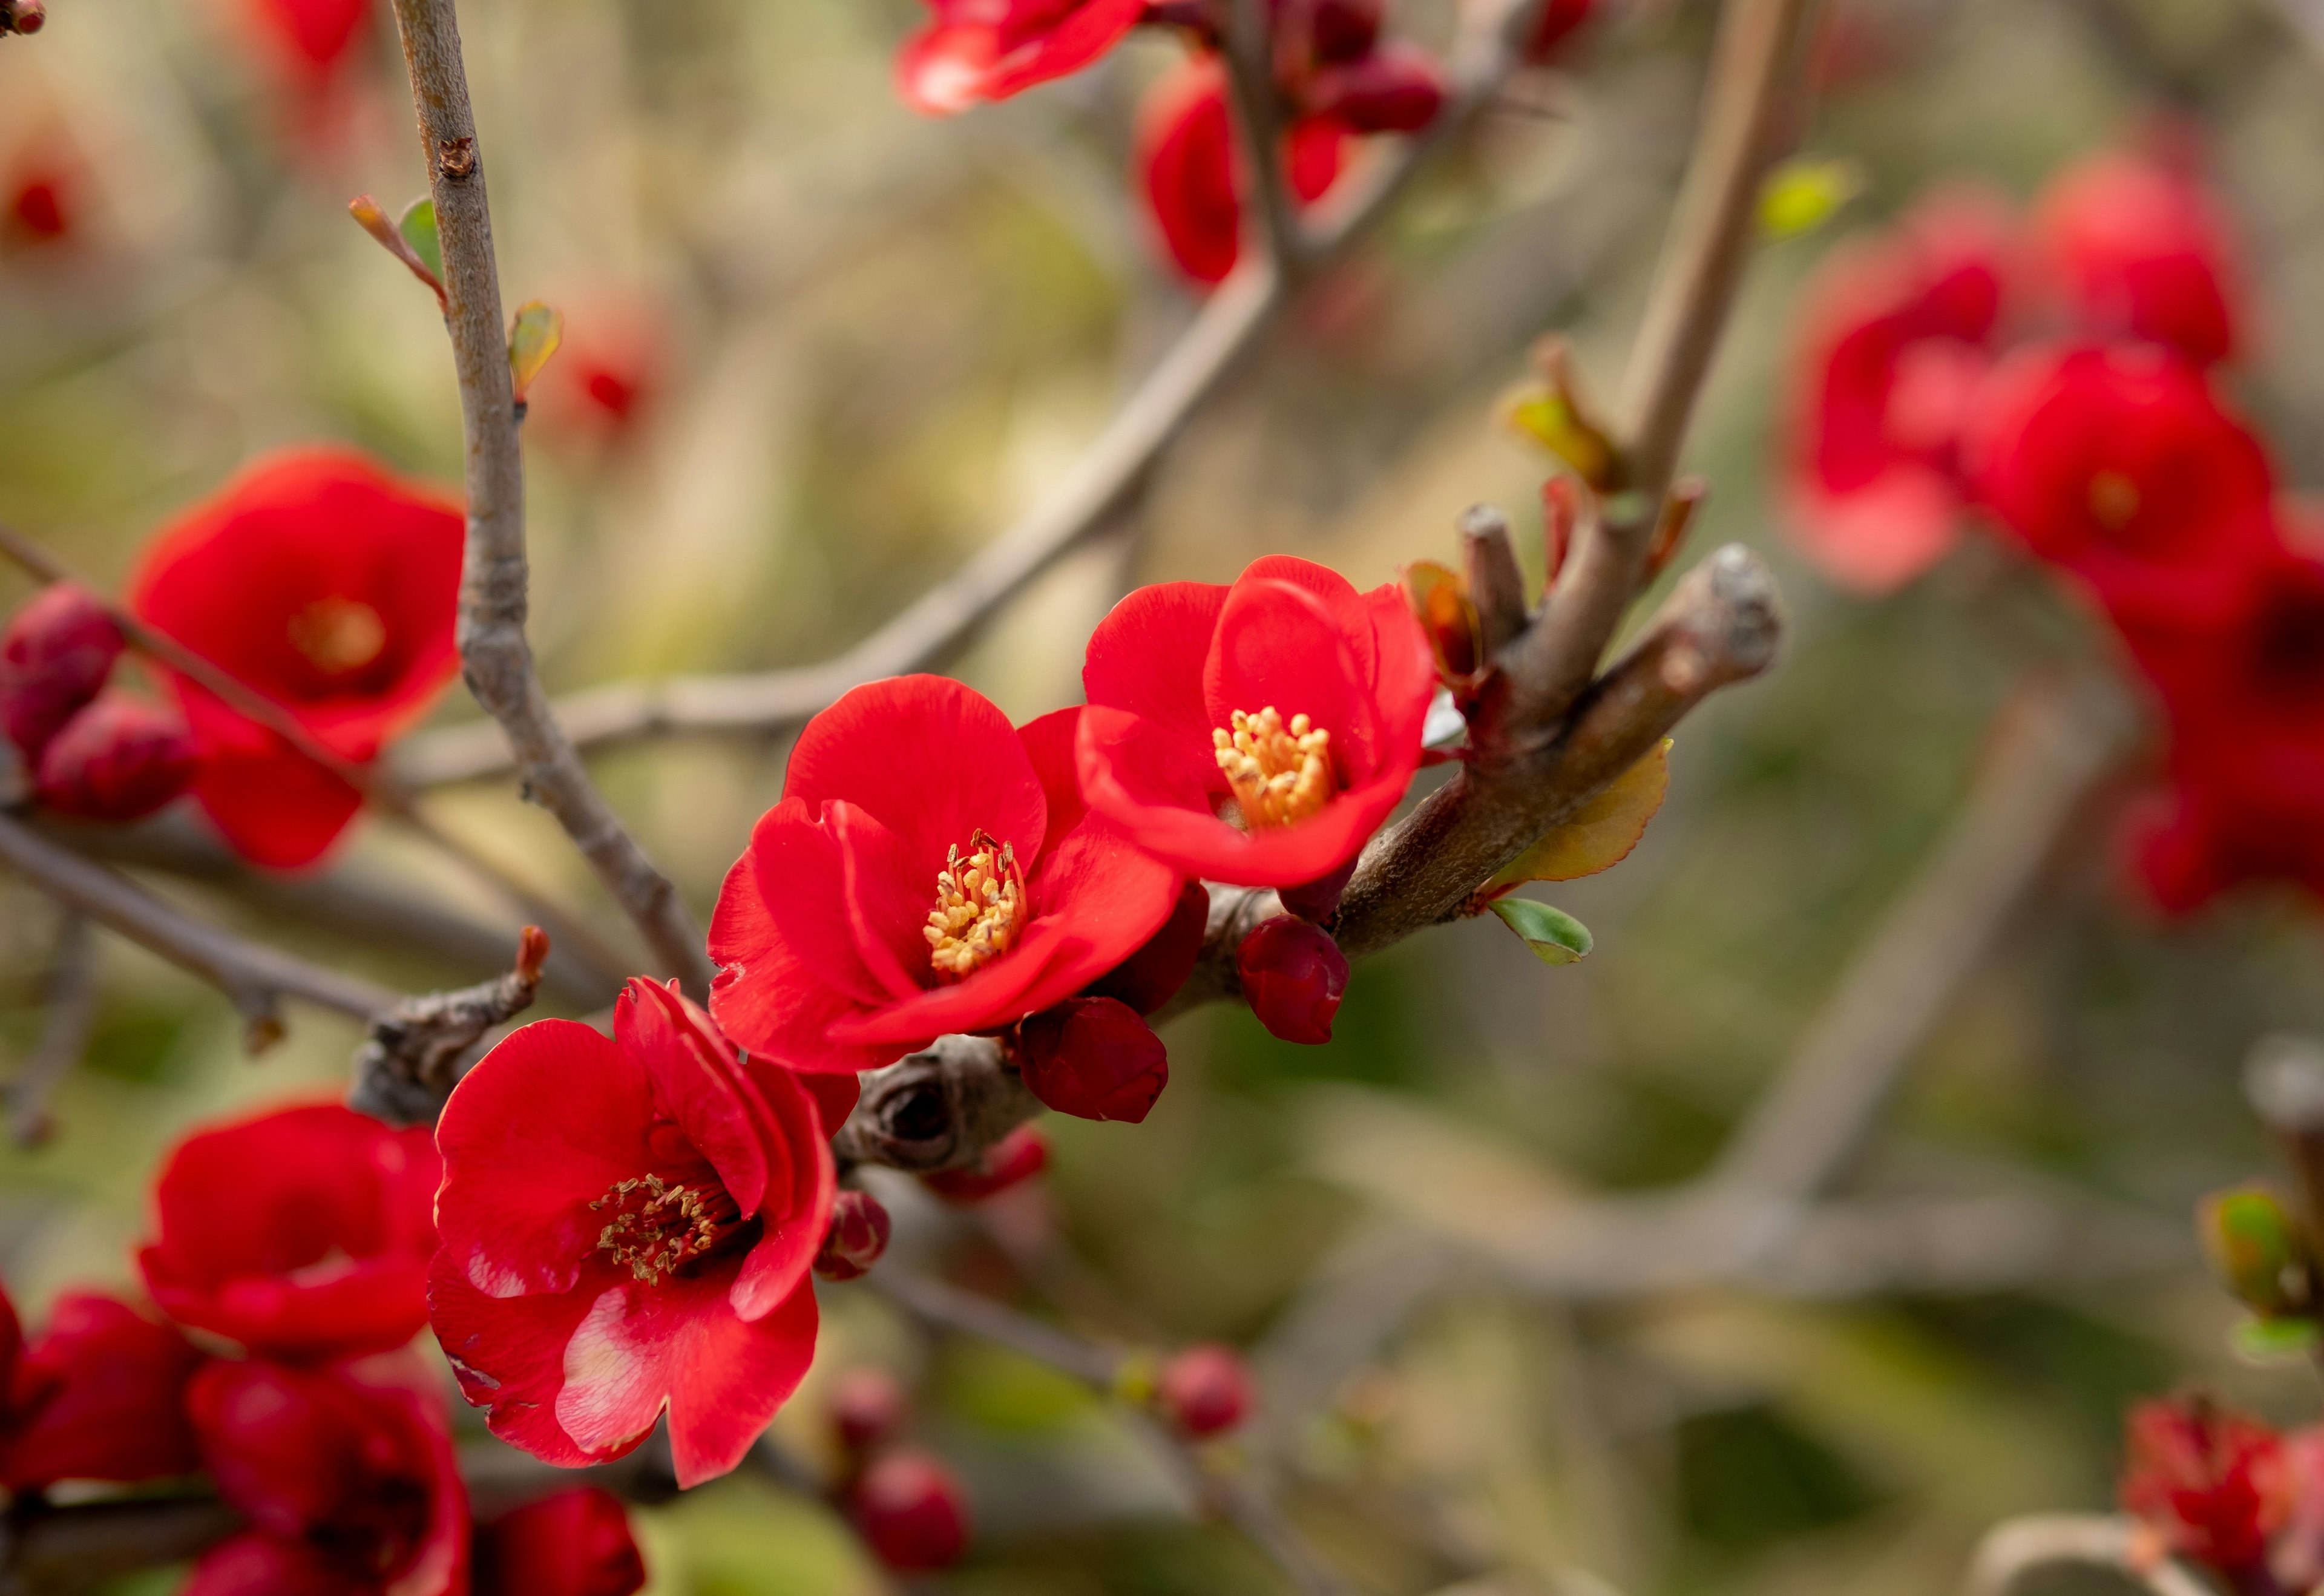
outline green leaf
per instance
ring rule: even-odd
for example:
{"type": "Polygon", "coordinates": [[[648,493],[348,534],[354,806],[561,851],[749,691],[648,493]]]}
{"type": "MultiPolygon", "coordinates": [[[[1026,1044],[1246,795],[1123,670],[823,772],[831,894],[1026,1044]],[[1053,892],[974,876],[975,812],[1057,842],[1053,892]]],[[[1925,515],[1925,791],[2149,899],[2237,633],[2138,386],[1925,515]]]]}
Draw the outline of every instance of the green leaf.
{"type": "Polygon", "coordinates": [[[2231,1344],[2238,1356],[2254,1362],[2275,1362],[2307,1357],[2324,1343],[2324,1327],[2312,1319],[2298,1317],[2273,1318],[2255,1316],[2237,1323],[2231,1333],[2231,1344]]]}
{"type": "Polygon", "coordinates": [[[435,210],[431,198],[422,198],[407,208],[397,224],[398,231],[418,257],[439,281],[444,272],[435,210]]]}
{"type": "Polygon", "coordinates": [[[2263,1186],[2250,1185],[2213,1194],[2198,1204],[2198,1231],[2210,1262],[2222,1281],[2238,1300],[2262,1315],[2280,1315],[2306,1304],[2310,1268],[2306,1245],[2298,1225],[2272,1193],[2263,1186]]]}
{"type": "Polygon", "coordinates": [[[1864,164],[1852,159],[1800,156],[1783,162],[1768,175],[1760,195],[1759,217],[1762,229],[1771,237],[1783,238],[1806,234],[1821,226],[1869,185],[1864,164]]]}
{"type": "Polygon", "coordinates": [[[1490,880],[1483,890],[1486,894],[1505,893],[1530,881],[1563,881],[1601,872],[1627,858],[1665,799],[1669,781],[1668,751],[1672,742],[1667,737],[1565,823],[1546,833],[1490,880]]]}
{"type": "Polygon", "coordinates": [[[1544,963],[1554,965],[1576,963],[1591,953],[1594,941],[1588,928],[1573,917],[1552,906],[1530,899],[1509,897],[1492,901],[1489,909],[1525,940],[1529,947],[1544,963]]]}
{"type": "Polygon", "coordinates": [[[1591,486],[1605,487],[1612,481],[1614,449],[1610,440],[1583,415],[1571,396],[1544,384],[1532,383],[1517,386],[1502,396],[1498,413],[1504,429],[1561,459],[1591,486]]]}
{"type": "Polygon", "coordinates": [[[540,301],[530,301],[518,309],[513,319],[509,347],[514,398],[519,404],[524,403],[530,386],[561,343],[563,318],[560,311],[540,301]]]}

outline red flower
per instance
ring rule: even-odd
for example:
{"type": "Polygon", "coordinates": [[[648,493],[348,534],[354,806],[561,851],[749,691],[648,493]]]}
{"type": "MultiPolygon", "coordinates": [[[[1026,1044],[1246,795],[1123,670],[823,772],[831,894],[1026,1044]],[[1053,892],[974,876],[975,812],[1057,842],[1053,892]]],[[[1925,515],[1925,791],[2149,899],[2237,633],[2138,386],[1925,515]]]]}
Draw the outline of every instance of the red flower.
{"type": "Polygon", "coordinates": [[[2135,337],[2165,346],[2200,366],[2225,359],[2236,346],[2236,274],[2226,225],[2202,188],[2181,171],[2117,151],[2091,156],[2052,180],[2037,209],[2034,232],[2044,265],[2065,294],[2085,330],[2098,338],[2135,337]]]}
{"type": "Polygon", "coordinates": [[[269,39],[278,57],[291,71],[318,86],[331,79],[356,45],[372,10],[371,0],[254,0],[254,18],[269,39]]]}
{"type": "Polygon", "coordinates": [[[2242,601],[2252,564],[2274,549],[2270,466],[2257,439],[2223,409],[2201,374],[2157,350],[2070,347],[2028,349],[2002,363],[1980,392],[1968,450],[1982,502],[2040,558],[2070,570],[2124,624],[2199,624],[2226,616],[2242,601]]]}
{"type": "Polygon", "coordinates": [[[1803,292],[1807,310],[1795,387],[1788,501],[1791,526],[1804,553],[1836,585],[1868,595],[1886,592],[1914,577],[1951,548],[1963,501],[1956,453],[1969,397],[1983,374],[2005,291],[2009,218],[2002,204],[1975,190],[1948,190],[1924,200],[1890,234],[1833,252],[1803,292]]]}
{"type": "Polygon", "coordinates": [[[927,0],[933,20],[905,44],[897,60],[897,78],[902,97],[918,110],[933,115],[954,115],[979,102],[1003,99],[1036,84],[1075,72],[1105,54],[1137,23],[1145,8],[1145,0],[927,0]]]}
{"type": "Polygon", "coordinates": [[[738,1044],[808,1071],[855,1071],[886,1065],[945,1034],[997,1030],[1065,999],[1128,959],[1171,915],[1179,879],[1085,809],[1074,773],[1073,738],[1079,710],[1058,711],[1019,729],[979,694],[950,679],[918,675],[858,687],[809,723],[790,758],[781,801],[759,821],[748,850],[726,877],[709,933],[709,953],[724,968],[712,988],[711,1010],[738,1044]]]}
{"type": "Polygon", "coordinates": [[[567,1490],[524,1505],[477,1527],[474,1539],[473,1585],[478,1596],[630,1596],[645,1583],[646,1572],[622,1501],[604,1490],[584,1488],[567,1490]]]}
{"type": "Polygon", "coordinates": [[[154,1188],[159,1238],[142,1250],[139,1261],[153,1299],[173,1318],[269,1356],[306,1359],[384,1351],[408,1342],[426,1321],[426,1269],[436,1243],[430,1205],[442,1167],[426,1129],[395,1130],[335,1103],[292,1107],[194,1134],[178,1145],[154,1188]]]}
{"type": "Polygon", "coordinates": [[[0,1390],[7,1408],[0,1430],[0,1484],[21,1493],[69,1479],[129,1482],[191,1472],[200,1466],[183,1412],[183,1392],[201,1357],[175,1329],[154,1322],[117,1299],[94,1292],[68,1292],[57,1299],[43,1333],[24,1345],[12,1305],[0,1295],[0,1390]]]}
{"type": "Polygon", "coordinates": [[[1422,724],[1436,683],[1432,653],[1397,584],[1360,594],[1331,569],[1286,556],[1256,560],[1231,587],[1184,582],[1144,587],[1122,601],[1097,628],[1088,646],[1083,679],[1088,698],[1076,743],[1081,780],[1093,809],[1122,826],[1140,847],[1192,875],[1240,884],[1291,887],[1327,876],[1351,859],[1402,798],[1420,761],[1422,724]]]}
{"type": "Polygon", "coordinates": [[[2119,1490],[2123,1508],[2163,1535],[2172,1553],[2191,1558],[2233,1578],[2264,1566],[2269,1539],[2291,1515],[2292,1491],[2280,1438],[2258,1422],[2221,1410],[2200,1398],[2138,1403],[2126,1421],[2127,1456],[2119,1490]]]}
{"type": "Polygon", "coordinates": [[[1545,0],[1523,51],[1526,60],[1540,65],[1554,59],[1564,41],[1589,21],[1596,6],[1596,0],[1545,0]]]}
{"type": "Polygon", "coordinates": [[[827,1130],[812,1096],[788,1070],[737,1053],[702,1011],[672,991],[636,978],[617,1003],[612,1040],[577,1021],[543,1020],[523,1027],[499,1044],[455,1088],[437,1130],[447,1171],[437,1210],[442,1240],[429,1281],[433,1325],[472,1403],[488,1407],[493,1432],[549,1462],[574,1467],[621,1455],[641,1442],[667,1407],[677,1480],[687,1487],[733,1469],[807,1370],[818,1321],[808,1269],[830,1227],[835,1186],[827,1130]]]}
{"type": "MultiPolygon", "coordinates": [[[[132,581],[131,606],[140,616],[294,715],[315,737],[349,761],[372,761],[386,740],[420,719],[458,666],[454,631],[465,528],[457,508],[388,477],[364,457],[347,450],[312,448],[279,454],[247,469],[219,494],[180,517],[149,546],[132,581]]],[[[355,789],[194,684],[180,678],[174,685],[206,761],[195,793],[229,843],[254,863],[287,869],[313,862],[330,845],[361,806],[355,789]]]]}
{"type": "MultiPolygon", "coordinates": [[[[1230,274],[1238,257],[1241,227],[1241,160],[1225,92],[1224,70],[1214,58],[1199,56],[1155,85],[1139,111],[1136,165],[1148,204],[1169,257],[1189,279],[1213,285],[1230,274]]],[[[1311,203],[1329,189],[1341,170],[1347,128],[1328,115],[1305,115],[1295,120],[1286,135],[1286,161],[1295,198],[1311,203]]]]}
{"type": "Polygon", "coordinates": [[[187,1405],[204,1462],[225,1499],[250,1526],[202,1557],[181,1596],[464,1596],[468,1588],[468,1511],[439,1386],[415,1353],[406,1351],[322,1368],[297,1368],[259,1361],[209,1363],[193,1379],[187,1405]]]}

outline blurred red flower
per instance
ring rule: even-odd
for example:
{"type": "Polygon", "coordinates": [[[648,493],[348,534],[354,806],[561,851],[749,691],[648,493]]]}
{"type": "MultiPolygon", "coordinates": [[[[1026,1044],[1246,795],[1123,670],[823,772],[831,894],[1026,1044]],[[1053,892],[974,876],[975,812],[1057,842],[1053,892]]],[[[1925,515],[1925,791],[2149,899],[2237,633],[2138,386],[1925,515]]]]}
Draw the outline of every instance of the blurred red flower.
{"type": "Polygon", "coordinates": [[[2204,1398],[2142,1401],[2133,1407],[2126,1420],[2126,1459],[2118,1493],[2124,1508],[2160,1533],[2172,1552],[2206,1564],[2235,1581],[2257,1570],[2264,1573],[2270,1538],[2291,1516],[2292,1490],[2280,1437],[2257,1421],[2222,1410],[2204,1398]]]}
{"type": "Polygon", "coordinates": [[[811,1363],[818,1324],[809,1268],[830,1227],[835,1187],[828,1130],[813,1097],[788,1070],[734,1050],[702,1011],[671,990],[635,978],[617,1002],[612,1039],[578,1022],[548,1019],[522,1027],[494,1047],[456,1087],[437,1129],[447,1172],[437,1210],[442,1240],[429,1281],[433,1324],[472,1404],[488,1407],[493,1432],[551,1463],[576,1467],[622,1454],[641,1442],[667,1407],[676,1477],[686,1487],[733,1470],[811,1363]]]}
{"type": "Polygon", "coordinates": [[[316,1369],[260,1361],[212,1361],[195,1377],[188,1392],[188,1407],[204,1462],[223,1498],[250,1526],[203,1555],[182,1590],[185,1596],[464,1596],[468,1588],[469,1517],[440,1388],[426,1365],[409,1350],[316,1369]]]}
{"type": "Polygon", "coordinates": [[[806,1070],[851,1072],[886,1065],[947,1033],[996,1030],[1059,1001],[1122,963],[1167,922],[1179,896],[1179,878],[1084,807],[1074,770],[1074,728],[1082,710],[1063,710],[1019,728],[974,691],[947,678],[915,675],[858,687],[808,724],[790,757],[781,801],[762,817],[723,888],[709,934],[709,953],[724,968],[712,988],[711,1010],[738,1044],[806,1070]]]}
{"type": "Polygon", "coordinates": [[[646,1571],[622,1501],[604,1490],[582,1487],[525,1504],[476,1527],[473,1541],[473,1587],[477,1596],[630,1596],[645,1583],[646,1571]]]}
{"type": "Polygon", "coordinates": [[[164,1166],[153,1193],[159,1236],[140,1252],[140,1265],[155,1302],[173,1318],[269,1356],[309,1360],[383,1351],[408,1342],[426,1321],[426,1270],[436,1244],[430,1208],[442,1167],[426,1129],[395,1130],[334,1102],[293,1107],[197,1132],[180,1143],[164,1166]]]}
{"type": "MultiPolygon", "coordinates": [[[[185,513],[150,543],[130,584],[134,612],[290,713],[320,742],[350,761],[372,761],[386,740],[420,718],[458,667],[454,633],[464,537],[463,516],[456,505],[392,479],[363,455],[319,447],[279,453],[248,468],[215,496],[185,513]]],[[[263,865],[290,869],[317,860],[352,819],[362,800],[354,788],[191,681],[173,684],[206,761],[195,789],[198,800],[235,851],[263,865]]]]}
{"type": "MultiPolygon", "coordinates": [[[[1241,225],[1242,164],[1226,96],[1223,69],[1213,56],[1191,60],[1153,87],[1139,112],[1135,161],[1140,185],[1167,254],[1185,275],[1198,283],[1217,284],[1229,275],[1239,255],[1241,225]]],[[[1286,133],[1285,158],[1291,189],[1297,200],[1312,203],[1329,189],[1341,170],[1348,128],[1332,115],[1304,115],[1296,119],[1286,133]]]]}
{"type": "Polygon", "coordinates": [[[2052,180],[2037,207],[2032,231],[2040,261],[2088,335],[2101,338],[2134,338],[2161,344],[2200,366],[2224,360],[2236,349],[2239,287],[2226,222],[2200,185],[2181,170],[2123,151],[2091,155],[2052,180]]]}
{"type": "Polygon", "coordinates": [[[1436,679],[1428,642],[1395,583],[1360,594],[1335,571],[1278,555],[1253,562],[1231,587],[1184,581],[1140,588],[1119,604],[1090,638],[1083,678],[1087,698],[1076,742],[1080,778],[1092,809],[1122,826],[1140,847],[1186,873],[1224,882],[1286,887],[1327,878],[1351,859],[1402,798],[1419,763],[1422,725],[1436,679]]]}
{"type": "Polygon", "coordinates": [[[873,1462],[850,1487],[846,1500],[847,1511],[866,1545],[887,1567],[907,1573],[941,1570],[960,1559],[968,1538],[968,1511],[964,1494],[950,1470],[934,1456],[915,1447],[899,1448],[873,1462]]]}
{"type": "Polygon", "coordinates": [[[1034,85],[1079,70],[1109,51],[1139,20],[1147,0],[924,0],[932,14],[930,23],[904,44],[896,63],[897,81],[904,100],[923,113],[950,115],[980,102],[1003,99],[1034,85]]]}
{"type": "Polygon", "coordinates": [[[200,1465],[184,1413],[184,1388],[203,1358],[178,1332],[107,1295],[75,1290],[57,1298],[42,1333],[25,1343],[12,1305],[0,1294],[0,1395],[5,1395],[5,1416],[0,1419],[0,1484],[21,1493],[69,1479],[131,1482],[193,1471],[200,1465]]]}
{"type": "Polygon", "coordinates": [[[2258,439],[2221,406],[2203,374],[2158,349],[2069,346],[2029,347],[2002,363],[1979,392],[1967,450],[1980,500],[2037,556],[2074,574],[2124,625],[2194,625],[2231,618],[2248,593],[2251,567],[2276,547],[2270,466],[2258,439]]]}
{"type": "Polygon", "coordinates": [[[1786,497],[1790,526],[1801,549],[1824,575],[1842,587],[1871,595],[1892,590],[1919,575],[1950,548],[1958,533],[1964,496],[1957,453],[1970,397],[1986,370],[2009,277],[2009,217],[2004,203],[1978,190],[1953,188],[1923,199],[1891,232],[1835,250],[1808,284],[1794,385],[1786,497]]]}
{"type": "Polygon", "coordinates": [[[372,13],[372,0],[251,0],[254,19],[283,66],[317,87],[330,81],[356,47],[372,13]]]}

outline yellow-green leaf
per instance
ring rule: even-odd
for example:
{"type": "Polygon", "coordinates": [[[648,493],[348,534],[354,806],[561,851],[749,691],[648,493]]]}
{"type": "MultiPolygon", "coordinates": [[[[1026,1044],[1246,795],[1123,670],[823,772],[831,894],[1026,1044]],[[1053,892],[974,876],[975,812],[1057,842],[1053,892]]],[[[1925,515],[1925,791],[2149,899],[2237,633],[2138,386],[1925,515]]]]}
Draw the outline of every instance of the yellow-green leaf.
{"type": "Polygon", "coordinates": [[[1618,863],[1633,850],[1666,797],[1669,778],[1668,752],[1672,742],[1667,737],[1566,823],[1552,829],[1488,882],[1483,891],[1489,898],[1533,881],[1564,881],[1596,873],[1618,863]]]}
{"type": "Polygon", "coordinates": [[[2237,1355],[2254,1363],[2273,1363],[2305,1359],[2324,1344],[2324,1330],[2314,1319],[2294,1316],[2277,1318],[2255,1316],[2241,1320],[2231,1331],[2231,1342],[2237,1355]]]}
{"type": "Polygon", "coordinates": [[[1526,899],[1505,898],[1491,902],[1490,909],[1524,939],[1533,953],[1545,964],[1555,965],[1575,963],[1587,956],[1594,945],[1591,932],[1577,918],[1550,905],[1526,899]]]}
{"type": "Polygon", "coordinates": [[[1819,227],[1868,188],[1868,178],[1862,162],[1848,158],[1799,156],[1781,163],[1768,175],[1760,195],[1759,218],[1762,230],[1774,238],[1800,235],[1819,227]]]}
{"type": "Polygon", "coordinates": [[[514,317],[509,347],[514,397],[519,405],[524,402],[531,383],[560,345],[563,326],[561,311],[540,301],[530,301],[519,309],[514,317]]]}
{"type": "Polygon", "coordinates": [[[1483,666],[1480,621],[1463,578],[1438,562],[1423,560],[1406,565],[1401,573],[1407,601],[1430,640],[1440,678],[1449,686],[1467,686],[1483,666]]]}
{"type": "Polygon", "coordinates": [[[1593,486],[1608,486],[1613,475],[1613,446],[1582,413],[1567,395],[1545,384],[1527,383],[1513,389],[1503,396],[1499,411],[1501,423],[1517,436],[1541,447],[1566,463],[1579,476],[1593,486]]]}
{"type": "Polygon", "coordinates": [[[443,271],[441,251],[435,208],[431,198],[422,197],[405,209],[397,224],[398,231],[417,257],[440,280],[443,271]]]}
{"type": "Polygon", "coordinates": [[[2225,1285],[2236,1298],[2263,1315],[2278,1315],[2303,1305],[2310,1292],[2308,1251],[2297,1223],[2267,1188],[2253,1185],[2212,1194],[2198,1205],[2198,1229],[2208,1257],[2225,1285]]]}

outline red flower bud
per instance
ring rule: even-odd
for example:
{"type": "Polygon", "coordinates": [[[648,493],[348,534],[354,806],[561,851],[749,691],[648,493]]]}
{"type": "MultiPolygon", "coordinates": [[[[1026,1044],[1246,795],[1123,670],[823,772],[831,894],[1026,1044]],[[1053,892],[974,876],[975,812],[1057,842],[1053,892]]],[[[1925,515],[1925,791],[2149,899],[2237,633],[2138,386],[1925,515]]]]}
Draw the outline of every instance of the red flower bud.
{"type": "Polygon", "coordinates": [[[885,1251],[892,1226],[889,1213],[877,1199],[862,1191],[844,1190],[835,1195],[830,1229],[813,1266],[816,1274],[836,1281],[852,1280],[866,1273],[885,1251]]]}
{"type": "Polygon", "coordinates": [[[60,728],[101,691],[124,644],[118,628],[100,601],[78,586],[60,583],[50,586],[22,608],[0,633],[0,729],[32,761],[60,728]]]}
{"type": "Polygon", "coordinates": [[[1428,126],[1441,111],[1445,97],[1444,80],[1431,56],[1414,46],[1393,45],[1361,58],[1319,70],[1309,81],[1302,97],[1304,108],[1309,115],[1333,117],[1358,133],[1416,133],[1428,126]]]}
{"type": "Polygon", "coordinates": [[[1326,1043],[1349,977],[1347,960],[1329,934],[1307,921],[1287,915],[1267,920],[1244,938],[1236,957],[1244,996],[1263,1025],[1278,1038],[1308,1045],[1326,1043]]]}
{"type": "Polygon", "coordinates": [[[1116,999],[1074,998],[1026,1019],[1019,1029],[1019,1066],[1026,1085],[1045,1105],[1057,1112],[1088,1119],[1142,1122],[1168,1081],[1167,1059],[1164,1046],[1132,1009],[1116,999]]]}
{"type": "Polygon", "coordinates": [[[1241,1359],[1233,1350],[1222,1344],[1204,1343],[1186,1349],[1165,1364],[1157,1387],[1157,1401],[1167,1420],[1187,1435],[1201,1438],[1219,1435],[1239,1426],[1248,1415],[1254,1399],[1250,1375],[1241,1359]]]}
{"type": "Polygon", "coordinates": [[[848,1496],[849,1514],[868,1547],[888,1568],[904,1572],[935,1571],[956,1562],[964,1548],[968,1532],[966,1503],[960,1487],[951,1472],[933,1456],[917,1450],[902,1450],[885,1456],[866,1471],[848,1496]]]}
{"type": "Polygon", "coordinates": [[[865,1364],[850,1370],[841,1377],[831,1404],[831,1416],[840,1444],[851,1453],[862,1454],[893,1439],[902,1427],[908,1415],[909,1401],[899,1383],[885,1370],[865,1364]]]}
{"type": "Polygon", "coordinates": [[[1185,883],[1169,919],[1127,961],[1090,986],[1084,995],[1118,999],[1143,1016],[1162,1007],[1184,985],[1199,956],[1207,925],[1209,895],[1202,882],[1191,880],[1185,883]]]}
{"type": "Polygon", "coordinates": [[[1022,1125],[989,1149],[979,1164],[964,1167],[934,1171],[921,1176],[922,1184],[942,1201],[955,1205],[968,1205],[986,1200],[1040,1174],[1047,1166],[1049,1148],[1046,1136],[1034,1125],[1022,1125]]]}
{"type": "Polygon", "coordinates": [[[1314,0],[1309,18],[1310,40],[1314,59],[1323,62],[1351,61],[1370,53],[1376,43],[1383,18],[1384,0],[1314,0]]]}
{"type": "Polygon", "coordinates": [[[622,1501],[602,1490],[580,1487],[525,1504],[475,1529],[473,1545],[472,1590],[476,1596],[630,1596],[645,1583],[646,1571],[622,1501]]]}
{"type": "Polygon", "coordinates": [[[198,750],[182,720],[175,712],[148,702],[107,692],[85,707],[49,741],[36,768],[39,800],[59,813],[100,821],[126,822],[152,814],[189,789],[200,764],[198,750]]]}

